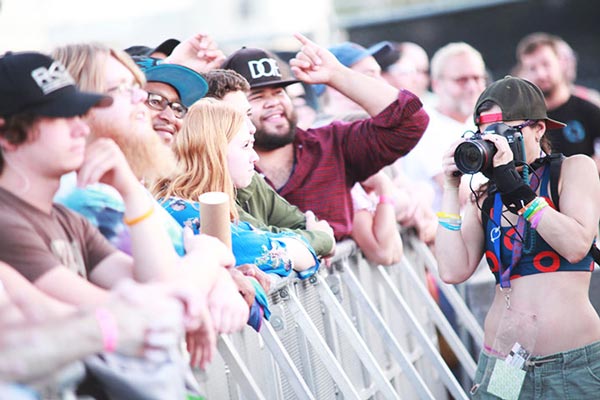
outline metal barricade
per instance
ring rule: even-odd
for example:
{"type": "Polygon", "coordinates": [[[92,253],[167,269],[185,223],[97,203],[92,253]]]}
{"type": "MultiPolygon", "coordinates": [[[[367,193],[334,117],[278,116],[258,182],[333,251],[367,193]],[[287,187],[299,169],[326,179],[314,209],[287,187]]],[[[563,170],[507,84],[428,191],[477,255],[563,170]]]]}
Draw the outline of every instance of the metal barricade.
{"type": "Polygon", "coordinates": [[[445,399],[450,394],[455,399],[467,399],[466,395],[439,354],[437,343],[436,326],[445,337],[470,377],[474,370],[474,362],[425,288],[425,270],[423,261],[428,255],[410,236],[404,240],[412,245],[402,262],[392,267],[370,266],[351,240],[339,243],[330,268],[321,267],[320,273],[304,281],[290,278],[279,281],[270,292],[271,321],[264,323],[260,335],[248,327],[241,333],[219,338],[219,357],[204,372],[197,375],[208,398],[234,399],[445,399]]]}

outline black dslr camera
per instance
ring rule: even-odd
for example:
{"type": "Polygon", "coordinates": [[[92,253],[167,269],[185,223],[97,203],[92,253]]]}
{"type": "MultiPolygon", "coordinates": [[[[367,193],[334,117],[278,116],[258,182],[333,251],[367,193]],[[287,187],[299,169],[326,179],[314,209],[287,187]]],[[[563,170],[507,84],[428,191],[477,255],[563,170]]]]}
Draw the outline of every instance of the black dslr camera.
{"type": "Polygon", "coordinates": [[[515,166],[523,165],[525,161],[524,153],[523,136],[521,131],[503,123],[496,123],[487,127],[483,133],[477,132],[470,138],[466,141],[458,145],[454,154],[454,159],[457,167],[463,174],[474,174],[481,171],[486,177],[491,178],[493,166],[492,160],[497,150],[494,144],[481,138],[483,134],[497,134],[505,137],[514,156],[515,166]]]}

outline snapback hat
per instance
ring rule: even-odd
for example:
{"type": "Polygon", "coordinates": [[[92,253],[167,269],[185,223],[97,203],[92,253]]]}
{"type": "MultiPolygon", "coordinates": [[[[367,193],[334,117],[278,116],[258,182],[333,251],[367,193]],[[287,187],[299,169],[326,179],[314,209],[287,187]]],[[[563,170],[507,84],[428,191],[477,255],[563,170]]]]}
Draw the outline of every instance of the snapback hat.
{"type": "MultiPolygon", "coordinates": [[[[381,55],[392,51],[393,47],[390,42],[380,42],[368,48],[368,49],[360,45],[353,42],[346,42],[333,46],[328,49],[338,60],[342,64],[350,69],[355,64],[370,56],[374,57],[376,59],[381,55]]],[[[317,96],[321,96],[325,91],[325,84],[314,84],[312,86],[317,96]]]]}
{"type": "Polygon", "coordinates": [[[142,56],[149,57],[156,53],[160,53],[166,56],[170,56],[175,47],[180,44],[179,40],[170,38],[166,40],[154,48],[148,47],[149,46],[137,45],[131,46],[123,50],[127,53],[132,57],[137,56],[142,56]]]}
{"type": "Polygon", "coordinates": [[[148,54],[149,56],[153,54],[154,53],[160,53],[165,55],[166,56],[170,56],[174,49],[181,43],[178,39],[171,38],[164,41],[155,48],[151,50],[148,54]]]}
{"type": "Polygon", "coordinates": [[[97,93],[83,92],[78,90],[73,79],[66,69],[64,65],[48,56],[37,52],[26,52],[14,53],[8,52],[0,58],[0,116],[6,117],[21,113],[30,113],[37,116],[54,117],[72,117],[85,114],[92,106],[105,107],[111,105],[113,100],[110,96],[97,93]]]}
{"type": "Polygon", "coordinates": [[[475,124],[487,123],[503,121],[526,120],[545,120],[547,129],[555,129],[564,127],[566,124],[548,118],[544,97],[540,89],[533,83],[524,79],[513,77],[509,75],[501,79],[496,81],[489,85],[480,96],[476,103],[474,117],[475,124]],[[491,101],[500,107],[503,113],[497,114],[479,115],[479,107],[486,101],[491,101]]]}
{"type": "Polygon", "coordinates": [[[164,83],[173,87],[178,93],[183,105],[189,107],[198,100],[204,97],[208,90],[208,85],[206,81],[200,74],[189,68],[175,64],[159,63],[160,60],[148,57],[133,57],[136,63],[144,73],[148,82],[157,82],[164,83]]]}
{"type": "Polygon", "coordinates": [[[347,67],[351,67],[353,65],[369,56],[373,56],[375,59],[383,53],[391,51],[392,49],[391,43],[387,42],[381,42],[368,48],[368,49],[358,44],[351,42],[343,42],[345,43],[330,47],[329,50],[340,62],[347,67]]]}
{"type": "Polygon", "coordinates": [[[278,58],[273,54],[265,50],[254,48],[243,47],[225,59],[220,68],[233,70],[240,74],[249,82],[251,89],[267,87],[284,87],[301,81],[296,79],[284,77],[281,72],[278,58]]]}
{"type": "Polygon", "coordinates": [[[386,71],[394,64],[400,59],[401,53],[392,42],[387,41],[383,41],[375,44],[369,47],[367,51],[371,52],[383,71],[386,71]]]}

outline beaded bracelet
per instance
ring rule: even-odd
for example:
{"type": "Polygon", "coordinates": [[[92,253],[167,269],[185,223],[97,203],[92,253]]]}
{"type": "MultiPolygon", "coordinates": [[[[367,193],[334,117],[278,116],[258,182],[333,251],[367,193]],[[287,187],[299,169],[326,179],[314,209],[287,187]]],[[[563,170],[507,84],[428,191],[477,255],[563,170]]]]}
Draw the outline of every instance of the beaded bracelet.
{"type": "Polygon", "coordinates": [[[118,328],[117,323],[115,318],[111,312],[105,308],[98,308],[95,313],[96,319],[99,325],[102,336],[103,344],[104,351],[109,352],[114,352],[116,349],[118,337],[118,328]]]}
{"type": "Polygon", "coordinates": [[[152,204],[149,210],[148,210],[143,214],[135,218],[129,219],[125,219],[124,217],[123,221],[126,225],[131,226],[135,225],[150,217],[154,212],[154,204],[152,204]]]}

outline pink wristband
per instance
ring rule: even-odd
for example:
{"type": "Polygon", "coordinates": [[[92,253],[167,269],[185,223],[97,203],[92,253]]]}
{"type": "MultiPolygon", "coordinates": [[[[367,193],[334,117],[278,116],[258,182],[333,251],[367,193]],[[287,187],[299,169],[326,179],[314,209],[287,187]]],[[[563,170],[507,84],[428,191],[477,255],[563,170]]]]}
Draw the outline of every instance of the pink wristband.
{"type": "Polygon", "coordinates": [[[105,308],[98,308],[95,313],[96,318],[98,322],[102,336],[104,351],[109,352],[113,352],[116,350],[118,335],[118,328],[116,320],[111,312],[105,308]]]}
{"type": "Polygon", "coordinates": [[[384,195],[380,195],[379,198],[378,204],[389,204],[394,206],[395,204],[395,203],[392,197],[384,195]]]}
{"type": "Polygon", "coordinates": [[[542,215],[546,210],[548,207],[547,205],[545,208],[544,206],[541,210],[537,211],[531,219],[530,221],[531,227],[536,230],[539,223],[541,220],[542,215]]]}

